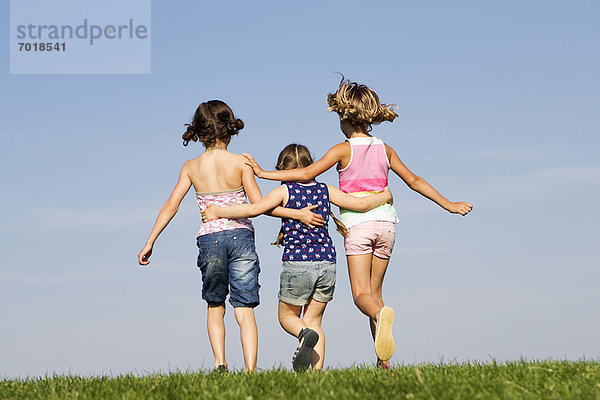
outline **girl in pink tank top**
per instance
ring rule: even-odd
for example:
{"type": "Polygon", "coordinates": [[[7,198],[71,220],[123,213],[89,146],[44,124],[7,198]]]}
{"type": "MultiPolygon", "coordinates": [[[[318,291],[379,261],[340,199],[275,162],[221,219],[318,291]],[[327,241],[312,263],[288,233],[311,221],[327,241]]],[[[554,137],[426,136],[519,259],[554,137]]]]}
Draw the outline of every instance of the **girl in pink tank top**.
{"type": "MultiPolygon", "coordinates": [[[[438,192],[422,178],[412,173],[401,161],[394,149],[370,134],[373,126],[385,121],[393,122],[397,115],[390,105],[381,103],[377,94],[367,86],[346,80],[342,77],[338,90],[327,95],[328,109],[337,113],[340,119],[340,127],[347,140],[334,146],[319,160],[307,167],[291,170],[263,171],[250,154],[244,154],[257,177],[280,181],[299,181],[312,179],[336,165],[339,173],[339,184],[342,191],[357,196],[365,196],[382,190],[387,184],[390,169],[412,189],[452,213],[465,215],[471,211],[472,205],[465,202],[451,202],[438,192]]],[[[369,318],[371,331],[375,345],[378,366],[387,370],[395,346],[392,334],[394,312],[392,308],[384,305],[382,290],[383,281],[393,247],[397,217],[393,206],[385,205],[365,213],[357,213],[341,209],[341,220],[346,225],[345,246],[352,293],[355,305],[369,318]]]]}
{"type": "MultiPolygon", "coordinates": [[[[350,162],[343,168],[338,170],[339,174],[339,186],[342,191],[360,197],[382,191],[388,184],[388,172],[390,168],[390,163],[387,157],[384,141],[371,136],[369,137],[351,137],[346,140],[350,145],[350,162]]],[[[350,210],[340,209],[340,219],[345,226],[349,230],[356,225],[370,221],[384,221],[392,224],[397,222],[397,213],[391,204],[385,204],[368,212],[360,213],[350,210]]],[[[385,256],[382,258],[389,258],[389,255],[385,256]]],[[[393,224],[388,229],[393,229],[393,224]]]]}

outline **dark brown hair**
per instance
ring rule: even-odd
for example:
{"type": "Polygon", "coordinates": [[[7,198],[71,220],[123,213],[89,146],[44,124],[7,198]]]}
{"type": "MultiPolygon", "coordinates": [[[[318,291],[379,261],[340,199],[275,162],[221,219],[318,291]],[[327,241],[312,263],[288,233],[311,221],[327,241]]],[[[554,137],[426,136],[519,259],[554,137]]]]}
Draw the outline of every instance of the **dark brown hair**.
{"type": "Polygon", "coordinates": [[[184,147],[191,141],[201,141],[206,148],[214,145],[217,139],[227,144],[231,141],[231,136],[238,134],[240,130],[244,128],[244,122],[240,119],[236,119],[230,107],[222,101],[218,100],[210,100],[199,105],[195,113],[191,123],[185,124],[187,128],[186,132],[182,135],[184,147]]]}
{"type": "Polygon", "coordinates": [[[275,168],[278,170],[286,170],[306,167],[312,164],[313,160],[308,148],[302,145],[298,144],[291,144],[287,146],[280,152],[277,163],[275,168]]]}

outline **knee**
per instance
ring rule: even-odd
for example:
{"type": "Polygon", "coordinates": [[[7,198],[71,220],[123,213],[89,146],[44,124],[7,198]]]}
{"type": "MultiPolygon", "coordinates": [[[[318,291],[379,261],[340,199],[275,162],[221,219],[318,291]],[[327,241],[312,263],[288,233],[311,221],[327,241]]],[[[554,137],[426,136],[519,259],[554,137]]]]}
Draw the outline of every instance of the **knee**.
{"type": "Polygon", "coordinates": [[[237,307],[234,312],[235,314],[236,320],[241,324],[250,322],[254,322],[255,319],[253,309],[248,307],[237,307]]]}
{"type": "Polygon", "coordinates": [[[355,301],[358,298],[365,295],[370,296],[372,295],[372,291],[370,286],[368,285],[362,285],[353,289],[352,293],[355,301]]]}
{"type": "Polygon", "coordinates": [[[367,296],[372,296],[366,291],[362,292],[360,292],[356,293],[353,299],[355,306],[359,306],[359,304],[364,297],[367,296]]]}
{"type": "Polygon", "coordinates": [[[278,317],[278,321],[280,325],[284,330],[285,328],[284,324],[284,320],[285,320],[287,316],[283,315],[280,314],[278,317]]]}

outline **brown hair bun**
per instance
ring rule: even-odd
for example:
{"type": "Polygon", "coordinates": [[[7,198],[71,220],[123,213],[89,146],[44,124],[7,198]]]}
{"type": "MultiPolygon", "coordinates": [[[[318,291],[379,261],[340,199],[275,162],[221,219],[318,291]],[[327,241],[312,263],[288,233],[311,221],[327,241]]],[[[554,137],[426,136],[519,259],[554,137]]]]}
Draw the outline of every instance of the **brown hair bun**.
{"type": "Polygon", "coordinates": [[[222,101],[218,100],[210,100],[199,105],[195,113],[191,123],[185,124],[187,127],[186,132],[182,135],[184,147],[191,141],[201,141],[205,147],[213,146],[218,140],[227,144],[230,142],[232,136],[238,134],[240,130],[244,128],[244,122],[240,119],[236,119],[230,107],[222,101]]]}

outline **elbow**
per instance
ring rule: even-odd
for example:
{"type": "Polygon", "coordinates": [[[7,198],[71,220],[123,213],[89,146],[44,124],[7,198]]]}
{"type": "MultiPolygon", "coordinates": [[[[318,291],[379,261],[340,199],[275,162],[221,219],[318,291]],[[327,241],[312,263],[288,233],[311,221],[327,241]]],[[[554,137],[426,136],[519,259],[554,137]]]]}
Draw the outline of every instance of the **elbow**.
{"type": "Polygon", "coordinates": [[[407,183],[410,189],[417,191],[421,184],[423,180],[421,177],[415,175],[412,179],[408,182],[407,183]]]}
{"type": "Polygon", "coordinates": [[[366,201],[362,201],[361,203],[358,211],[362,212],[366,212],[372,209],[373,207],[370,203],[366,201]]]}
{"type": "Polygon", "coordinates": [[[249,207],[249,213],[248,218],[252,218],[256,217],[261,214],[260,210],[253,204],[249,207]]]}
{"type": "Polygon", "coordinates": [[[175,215],[177,212],[179,207],[175,204],[166,203],[163,208],[163,211],[171,215],[175,215]]]}

